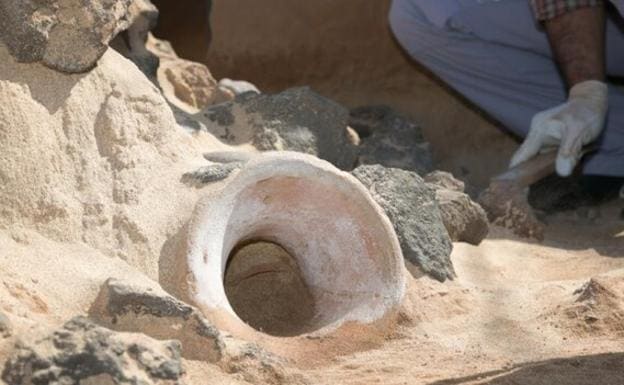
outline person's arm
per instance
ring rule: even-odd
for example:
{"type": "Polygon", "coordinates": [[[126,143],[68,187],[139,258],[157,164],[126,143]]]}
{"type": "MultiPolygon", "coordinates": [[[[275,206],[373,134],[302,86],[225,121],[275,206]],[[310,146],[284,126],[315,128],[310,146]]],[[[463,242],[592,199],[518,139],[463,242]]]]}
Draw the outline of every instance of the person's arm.
{"type": "Polygon", "coordinates": [[[564,13],[544,22],[545,27],[556,60],[567,82],[569,88],[584,81],[591,80],[605,81],[605,12],[604,5],[589,7],[585,7],[564,13]]]}
{"type": "Polygon", "coordinates": [[[557,173],[562,176],[570,176],[583,153],[583,146],[590,144],[599,137],[603,129],[608,107],[608,88],[605,82],[605,31],[606,25],[604,3],[600,0],[532,0],[532,5],[536,14],[536,18],[544,24],[552,47],[554,57],[560,67],[569,89],[568,100],[560,105],[538,113],[533,117],[528,135],[519,149],[511,159],[510,166],[515,166],[530,159],[540,152],[553,147],[558,148],[556,167],[557,173]]]}

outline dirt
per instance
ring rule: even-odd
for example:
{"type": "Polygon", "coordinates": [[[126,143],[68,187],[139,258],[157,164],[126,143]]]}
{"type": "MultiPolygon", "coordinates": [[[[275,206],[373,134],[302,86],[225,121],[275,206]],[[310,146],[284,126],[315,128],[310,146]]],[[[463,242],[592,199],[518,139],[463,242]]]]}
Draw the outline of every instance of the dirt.
{"type": "Polygon", "coordinates": [[[312,294],[302,278],[301,273],[294,259],[283,248],[276,244],[268,242],[255,242],[241,247],[235,250],[229,258],[224,280],[226,295],[236,314],[249,325],[268,334],[279,336],[293,336],[303,334],[306,330],[306,325],[313,317],[315,312],[312,294]]]}
{"type": "Polygon", "coordinates": [[[543,243],[529,242],[495,226],[488,238],[479,247],[456,242],[452,258],[459,278],[449,284],[441,284],[424,277],[411,282],[402,325],[380,347],[336,358],[331,365],[314,368],[306,372],[312,383],[335,384],[542,384],[588,385],[593,384],[620,384],[624,382],[624,336],[622,332],[622,304],[624,300],[624,223],[617,218],[621,203],[602,208],[603,218],[600,224],[591,224],[584,220],[563,215],[551,218],[543,243]],[[575,233],[574,242],[562,238],[561,233],[575,233]]]}

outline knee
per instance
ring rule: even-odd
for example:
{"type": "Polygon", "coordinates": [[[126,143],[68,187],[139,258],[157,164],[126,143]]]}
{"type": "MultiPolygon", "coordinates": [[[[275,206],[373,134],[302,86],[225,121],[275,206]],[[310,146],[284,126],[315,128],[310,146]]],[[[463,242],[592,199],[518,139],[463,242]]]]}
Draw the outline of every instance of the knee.
{"type": "Polygon", "coordinates": [[[392,0],[392,2],[388,16],[389,26],[398,43],[412,56],[417,52],[426,47],[435,28],[429,21],[419,6],[419,0],[392,0]]]}
{"type": "Polygon", "coordinates": [[[392,0],[390,10],[388,15],[388,19],[391,31],[398,39],[405,34],[409,28],[410,23],[409,18],[408,6],[410,6],[410,0],[392,0]]]}

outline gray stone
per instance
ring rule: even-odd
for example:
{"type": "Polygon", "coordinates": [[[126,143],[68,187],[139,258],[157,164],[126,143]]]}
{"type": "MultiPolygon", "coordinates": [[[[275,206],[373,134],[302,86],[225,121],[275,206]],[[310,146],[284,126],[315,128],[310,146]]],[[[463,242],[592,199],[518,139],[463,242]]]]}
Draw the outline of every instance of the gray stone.
{"type": "Polygon", "coordinates": [[[189,184],[206,184],[222,180],[228,177],[233,172],[240,169],[245,164],[241,162],[232,162],[230,163],[217,163],[202,167],[192,172],[186,173],[182,176],[182,181],[189,184]]]}
{"type": "Polygon", "coordinates": [[[444,226],[439,208],[434,196],[434,192],[416,173],[400,169],[386,168],[380,165],[363,165],[353,170],[353,175],[363,183],[369,190],[372,196],[385,211],[393,225],[399,239],[405,259],[422,269],[422,271],[441,281],[452,279],[455,275],[450,256],[452,249],[452,243],[444,226]]]}
{"type": "Polygon", "coordinates": [[[351,143],[347,129],[348,111],[338,104],[316,93],[308,87],[290,89],[276,95],[248,93],[237,96],[235,101],[214,106],[200,112],[197,116],[213,134],[229,144],[241,144],[248,140],[260,151],[295,151],[314,155],[331,163],[343,170],[351,170],[356,164],[357,148],[351,143]]]}
{"type": "Polygon", "coordinates": [[[397,113],[388,106],[367,106],[354,109],[350,112],[349,124],[359,135],[361,140],[359,148],[358,164],[379,164],[386,167],[399,168],[424,174],[432,170],[433,166],[429,143],[425,141],[420,127],[397,113]]]}
{"type": "Polygon", "coordinates": [[[106,50],[111,39],[130,25],[128,14],[129,8],[134,0],[50,0],[43,2],[39,0],[0,0],[0,38],[8,48],[12,56],[21,62],[41,62],[47,66],[60,71],[71,73],[85,72],[93,67],[106,50]]]}
{"type": "Polygon", "coordinates": [[[179,341],[157,341],[141,334],[117,333],[97,325],[82,317],[76,317],[69,321],[64,326],[47,337],[31,344],[19,343],[6,364],[2,374],[2,379],[11,385],[42,384],[58,385],[86,383],[135,385],[152,384],[181,384],[180,379],[183,374],[179,341]]]}
{"type": "Polygon", "coordinates": [[[182,355],[186,358],[213,362],[217,362],[222,358],[224,345],[220,332],[195,308],[169,295],[158,287],[141,286],[110,278],[103,286],[98,297],[91,308],[90,316],[102,325],[117,331],[134,332],[140,332],[158,339],[172,339],[179,340],[182,344],[183,350],[182,355]]]}
{"type": "Polygon", "coordinates": [[[459,242],[465,242],[476,245],[480,244],[482,240],[487,237],[489,230],[489,222],[485,210],[465,193],[442,188],[436,189],[436,199],[438,202],[442,216],[443,222],[452,240],[459,242]]]}
{"type": "Polygon", "coordinates": [[[245,163],[249,161],[258,155],[250,152],[236,151],[215,151],[215,152],[204,153],[204,158],[209,161],[219,163],[245,163]]]}

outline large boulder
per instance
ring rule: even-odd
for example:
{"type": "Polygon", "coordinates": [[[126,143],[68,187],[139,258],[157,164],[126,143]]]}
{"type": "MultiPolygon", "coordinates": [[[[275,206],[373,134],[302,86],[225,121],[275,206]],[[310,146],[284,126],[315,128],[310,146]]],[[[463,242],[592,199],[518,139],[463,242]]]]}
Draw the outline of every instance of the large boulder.
{"type": "Polygon", "coordinates": [[[115,279],[109,279],[104,284],[98,297],[91,308],[90,315],[102,325],[117,331],[144,333],[156,339],[174,339],[182,342],[183,356],[189,359],[216,362],[222,358],[224,346],[220,332],[195,308],[170,296],[159,287],[140,285],[131,282],[115,279]]]}
{"type": "Polygon", "coordinates": [[[363,106],[350,111],[349,125],[359,134],[361,141],[358,150],[358,164],[379,164],[386,167],[399,168],[423,174],[432,170],[433,164],[429,144],[425,140],[420,127],[406,118],[400,115],[387,106],[363,106]]]}
{"type": "Polygon", "coordinates": [[[348,112],[344,107],[316,93],[308,87],[290,89],[278,94],[271,95],[267,94],[246,93],[236,98],[234,102],[226,103],[206,109],[194,116],[205,125],[209,131],[222,140],[232,145],[250,144],[260,151],[282,150],[307,153],[328,161],[343,170],[351,170],[356,163],[357,149],[350,141],[347,128],[348,112]]]}
{"type": "Polygon", "coordinates": [[[433,191],[416,173],[400,169],[386,168],[380,165],[362,165],[351,173],[367,187],[373,197],[385,211],[393,225],[400,242],[404,257],[409,262],[417,266],[424,272],[441,281],[452,279],[455,275],[450,256],[452,249],[452,244],[447,231],[443,223],[440,211],[433,191]]]}
{"type": "Polygon", "coordinates": [[[71,73],[83,72],[93,68],[98,60],[107,50],[109,41],[130,25],[129,8],[135,0],[51,0],[43,2],[36,0],[0,0],[0,38],[6,45],[13,56],[20,62],[41,62],[50,67],[60,71],[71,73]]]}
{"type": "Polygon", "coordinates": [[[157,341],[140,334],[116,333],[96,325],[81,316],[68,321],[64,326],[47,337],[31,344],[19,344],[11,357],[7,362],[2,373],[2,379],[11,385],[50,384],[119,384],[125,385],[144,384],[179,384],[183,371],[180,353],[180,344],[176,341],[157,341]]]}

